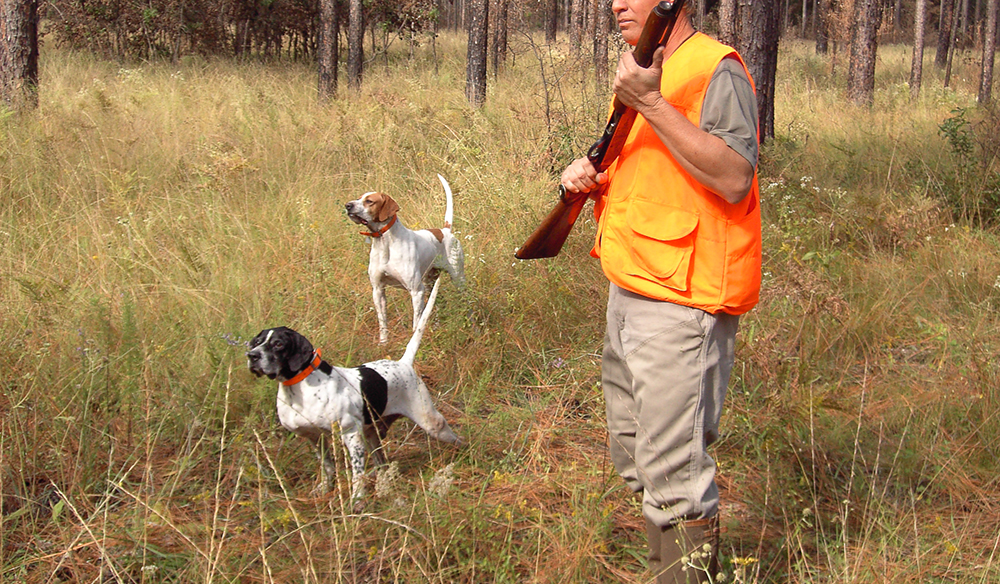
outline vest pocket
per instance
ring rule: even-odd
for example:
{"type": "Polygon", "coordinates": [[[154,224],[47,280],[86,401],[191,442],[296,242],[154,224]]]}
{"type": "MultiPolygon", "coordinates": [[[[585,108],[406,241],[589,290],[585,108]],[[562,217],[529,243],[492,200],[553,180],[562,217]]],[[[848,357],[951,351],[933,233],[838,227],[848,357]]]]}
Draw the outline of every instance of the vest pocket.
{"type": "Polygon", "coordinates": [[[647,201],[634,200],[629,205],[626,215],[626,221],[633,235],[629,253],[634,266],[625,266],[626,273],[653,281],[675,290],[686,291],[689,287],[689,276],[692,260],[695,232],[699,222],[698,214],[676,207],[671,207],[647,201]]]}

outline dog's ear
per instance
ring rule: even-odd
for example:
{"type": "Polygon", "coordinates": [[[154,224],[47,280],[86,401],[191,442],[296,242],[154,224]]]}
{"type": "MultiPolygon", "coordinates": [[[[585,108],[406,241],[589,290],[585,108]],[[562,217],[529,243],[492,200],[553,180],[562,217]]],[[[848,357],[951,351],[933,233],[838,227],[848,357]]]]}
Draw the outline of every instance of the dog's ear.
{"type": "Polygon", "coordinates": [[[388,195],[379,193],[382,195],[382,199],[377,218],[378,222],[385,222],[395,215],[399,211],[400,207],[392,197],[388,195]]]}
{"type": "Polygon", "coordinates": [[[284,351],[287,356],[287,364],[289,369],[296,373],[304,369],[313,358],[314,349],[310,342],[304,336],[289,329],[290,333],[285,341],[286,345],[284,351]]]}

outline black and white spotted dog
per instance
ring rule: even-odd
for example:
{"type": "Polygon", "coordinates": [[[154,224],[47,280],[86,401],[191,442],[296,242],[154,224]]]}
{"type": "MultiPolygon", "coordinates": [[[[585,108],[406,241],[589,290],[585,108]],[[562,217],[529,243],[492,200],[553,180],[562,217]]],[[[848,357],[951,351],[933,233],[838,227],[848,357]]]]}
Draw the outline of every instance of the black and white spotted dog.
{"type": "Polygon", "coordinates": [[[347,450],[352,468],[352,497],[356,502],[362,497],[366,454],[370,452],[378,464],[384,463],[381,440],[392,423],[401,416],[407,416],[434,438],[460,446],[463,442],[452,430],[445,419],[434,406],[428,389],[413,368],[413,362],[440,285],[440,276],[433,288],[417,326],[400,361],[378,360],[353,368],[334,367],[320,358],[320,354],[304,336],[286,327],[264,329],[251,342],[247,356],[249,370],[258,377],[263,375],[278,380],[277,411],[280,422],[286,429],[310,440],[318,449],[322,471],[318,492],[328,492],[335,469],[326,441],[336,425],[347,450]]]}

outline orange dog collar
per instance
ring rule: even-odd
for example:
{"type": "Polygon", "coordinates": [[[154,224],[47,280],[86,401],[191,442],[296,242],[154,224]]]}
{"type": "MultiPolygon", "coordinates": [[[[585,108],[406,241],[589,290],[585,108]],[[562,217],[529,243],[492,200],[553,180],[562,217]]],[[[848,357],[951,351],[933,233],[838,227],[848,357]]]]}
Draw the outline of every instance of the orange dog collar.
{"type": "Polygon", "coordinates": [[[397,215],[393,215],[390,221],[382,228],[375,232],[361,232],[360,231],[361,235],[372,237],[380,237],[388,230],[393,226],[397,219],[397,215]]]}
{"type": "Polygon", "coordinates": [[[320,350],[317,348],[314,352],[314,359],[306,368],[294,377],[292,379],[282,382],[284,386],[292,386],[302,381],[318,367],[321,363],[320,350]]]}

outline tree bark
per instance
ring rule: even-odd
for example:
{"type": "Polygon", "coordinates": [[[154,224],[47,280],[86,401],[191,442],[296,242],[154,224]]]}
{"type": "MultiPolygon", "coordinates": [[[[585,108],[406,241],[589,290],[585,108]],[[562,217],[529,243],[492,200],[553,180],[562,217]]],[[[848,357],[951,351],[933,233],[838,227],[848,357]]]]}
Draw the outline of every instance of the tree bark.
{"type": "Polygon", "coordinates": [[[916,101],[920,93],[922,78],[922,72],[926,27],[926,13],[927,11],[926,0],[917,0],[915,8],[914,21],[915,32],[914,33],[914,46],[909,84],[910,88],[910,102],[916,101]]]}
{"type": "Polygon", "coordinates": [[[584,0],[571,0],[571,8],[569,32],[570,48],[570,56],[572,60],[576,60],[580,53],[582,32],[583,30],[584,0]]]}
{"type": "Polygon", "coordinates": [[[776,83],[777,57],[781,28],[781,0],[738,0],[738,17],[739,27],[737,48],[747,65],[755,85],[758,108],[760,141],[764,142],[774,137],[774,102],[776,83]]]}
{"type": "Polygon", "coordinates": [[[337,92],[339,49],[339,22],[337,6],[337,0],[320,0],[320,13],[319,34],[317,46],[318,76],[318,93],[321,101],[327,101],[333,98],[337,92]]]}
{"type": "Polygon", "coordinates": [[[363,46],[365,30],[363,14],[363,0],[350,0],[349,8],[348,53],[347,69],[348,77],[348,86],[353,89],[359,89],[362,83],[364,52],[363,46]]]}
{"type": "Polygon", "coordinates": [[[982,71],[981,83],[978,98],[978,102],[985,105],[991,102],[991,94],[994,60],[994,56],[996,45],[998,10],[1000,10],[1000,0],[988,0],[987,17],[986,25],[984,33],[984,41],[982,71]]]}
{"type": "Polygon", "coordinates": [[[736,0],[720,0],[718,13],[719,21],[719,41],[734,48],[737,44],[737,39],[736,0]]]}
{"type": "Polygon", "coordinates": [[[595,77],[595,82],[599,88],[607,87],[609,80],[609,65],[608,61],[609,55],[609,35],[611,31],[611,23],[613,19],[613,14],[611,10],[611,2],[607,0],[594,0],[593,5],[594,21],[594,36],[593,41],[595,77]]]}
{"type": "Polygon", "coordinates": [[[485,103],[486,93],[488,26],[489,0],[469,0],[468,5],[469,10],[466,97],[470,104],[477,109],[485,103]]]}
{"type": "Polygon", "coordinates": [[[953,18],[951,24],[949,38],[949,49],[947,55],[944,80],[944,87],[950,87],[953,59],[957,43],[957,37],[960,15],[960,11],[956,8],[953,12],[953,18]]]}
{"type": "Polygon", "coordinates": [[[494,19],[495,26],[493,32],[491,55],[493,64],[493,71],[495,79],[506,62],[508,46],[508,18],[509,4],[510,0],[496,0],[497,13],[494,19]]]}
{"type": "Polygon", "coordinates": [[[34,109],[38,104],[38,0],[0,0],[0,101],[15,110],[34,109]]]}
{"type": "Polygon", "coordinates": [[[558,23],[558,12],[559,0],[548,0],[548,17],[546,23],[545,34],[546,42],[550,44],[555,42],[557,33],[558,23]]]}
{"type": "Polygon", "coordinates": [[[816,26],[815,34],[816,40],[816,54],[821,55],[827,54],[829,49],[829,29],[830,21],[833,9],[832,4],[832,0],[818,0],[815,18],[816,26]]]}
{"type": "Polygon", "coordinates": [[[874,93],[878,32],[882,19],[884,4],[882,0],[855,0],[847,88],[848,99],[858,105],[872,106],[874,102],[874,93]]]}
{"type": "Polygon", "coordinates": [[[935,65],[943,70],[947,65],[947,61],[951,43],[951,25],[955,8],[955,0],[941,0],[940,15],[938,34],[938,39],[935,57],[935,65]]]}

